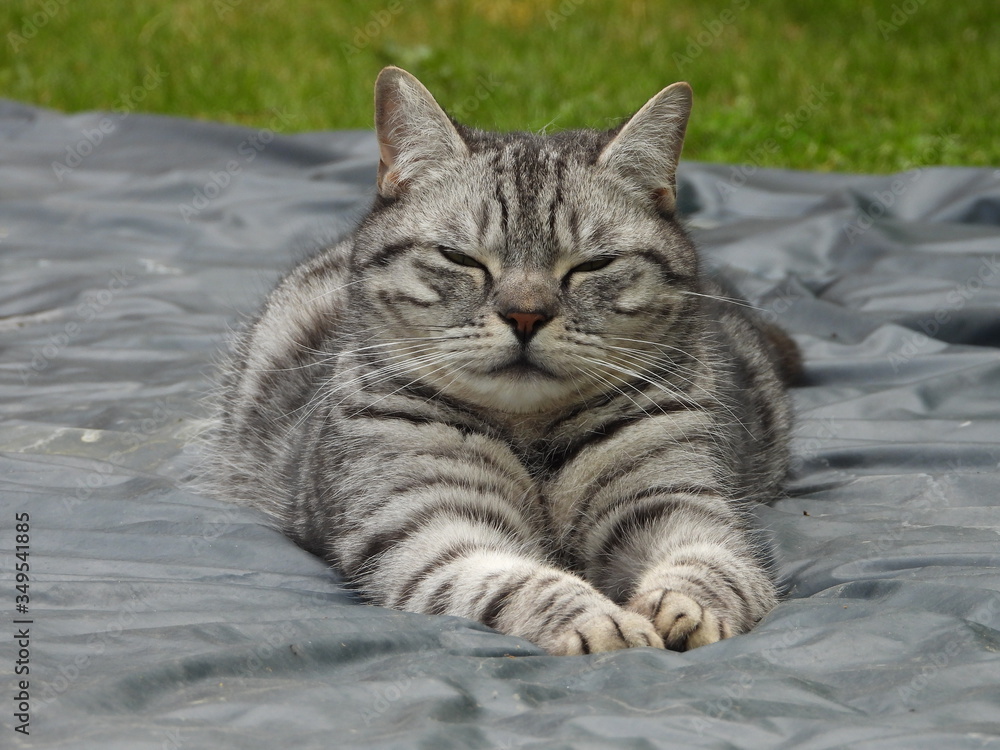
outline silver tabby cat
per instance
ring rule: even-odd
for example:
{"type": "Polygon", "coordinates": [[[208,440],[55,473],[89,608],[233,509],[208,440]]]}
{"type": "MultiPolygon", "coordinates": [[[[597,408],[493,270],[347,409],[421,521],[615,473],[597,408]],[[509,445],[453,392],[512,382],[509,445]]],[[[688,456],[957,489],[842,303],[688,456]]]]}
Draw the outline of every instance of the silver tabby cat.
{"type": "Polygon", "coordinates": [[[641,646],[689,649],[746,631],[777,603],[766,548],[748,520],[749,505],[775,496],[785,473],[790,412],[783,382],[798,363],[793,342],[726,296],[700,272],[696,250],[675,217],[675,173],[691,104],[691,89],[681,82],[661,91],[623,125],[608,132],[581,130],[548,135],[480,132],[452,121],[418,80],[399,68],[385,68],[376,82],[376,131],[380,150],[375,205],[349,238],[298,267],[271,294],[257,320],[240,335],[227,371],[216,433],[214,472],[225,497],[260,508],[295,542],[330,561],[370,603],[421,613],[463,616],[535,643],[554,654],[578,654],[641,646]]]}

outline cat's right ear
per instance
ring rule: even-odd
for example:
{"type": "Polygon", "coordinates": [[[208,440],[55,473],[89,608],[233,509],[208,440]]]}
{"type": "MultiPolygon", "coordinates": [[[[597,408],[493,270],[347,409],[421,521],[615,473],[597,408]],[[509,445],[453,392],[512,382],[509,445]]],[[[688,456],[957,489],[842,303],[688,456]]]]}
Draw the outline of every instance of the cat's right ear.
{"type": "Polygon", "coordinates": [[[448,116],[425,87],[411,74],[399,68],[390,66],[380,72],[375,85],[375,124],[380,156],[377,177],[378,192],[385,198],[396,198],[405,192],[412,180],[444,159],[469,154],[468,147],[448,116]]]}

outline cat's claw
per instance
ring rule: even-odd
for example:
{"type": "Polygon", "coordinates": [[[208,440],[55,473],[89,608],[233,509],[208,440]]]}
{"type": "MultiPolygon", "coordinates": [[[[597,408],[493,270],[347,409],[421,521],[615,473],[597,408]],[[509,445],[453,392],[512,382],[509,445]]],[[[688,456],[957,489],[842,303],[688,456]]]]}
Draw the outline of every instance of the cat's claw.
{"type": "Polygon", "coordinates": [[[628,604],[627,608],[647,617],[652,623],[668,649],[682,651],[713,643],[732,636],[733,632],[729,623],[710,609],[704,607],[688,595],[668,589],[658,589],[637,594],[628,604]]]}
{"type": "Polygon", "coordinates": [[[613,614],[602,614],[583,621],[565,634],[552,652],[557,655],[576,655],[618,650],[627,648],[648,646],[656,648],[663,648],[664,644],[649,619],[633,612],[622,610],[613,614]]]}

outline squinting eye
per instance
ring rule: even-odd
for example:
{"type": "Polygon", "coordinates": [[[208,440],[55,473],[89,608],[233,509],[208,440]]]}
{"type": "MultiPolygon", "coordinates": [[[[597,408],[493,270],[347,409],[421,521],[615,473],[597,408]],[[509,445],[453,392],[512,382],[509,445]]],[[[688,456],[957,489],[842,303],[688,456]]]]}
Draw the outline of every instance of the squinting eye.
{"type": "Polygon", "coordinates": [[[612,256],[603,256],[583,263],[576,266],[571,269],[571,272],[586,272],[599,270],[604,268],[610,264],[615,258],[612,256]]]}
{"type": "Polygon", "coordinates": [[[465,254],[440,245],[437,250],[448,260],[457,265],[482,269],[486,270],[485,266],[481,263],[473,258],[465,254]]]}

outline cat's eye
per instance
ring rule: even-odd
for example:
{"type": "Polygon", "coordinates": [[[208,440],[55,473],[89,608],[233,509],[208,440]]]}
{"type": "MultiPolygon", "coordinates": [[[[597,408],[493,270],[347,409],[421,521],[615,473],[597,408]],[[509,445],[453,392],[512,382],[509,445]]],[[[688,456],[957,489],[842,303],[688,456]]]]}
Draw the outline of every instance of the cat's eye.
{"type": "Polygon", "coordinates": [[[580,264],[571,269],[571,273],[576,272],[587,272],[599,270],[605,268],[614,260],[614,256],[602,256],[580,264]]]}
{"type": "Polygon", "coordinates": [[[437,250],[448,260],[457,265],[482,269],[487,270],[484,265],[470,256],[443,246],[439,246],[437,250]]]}

